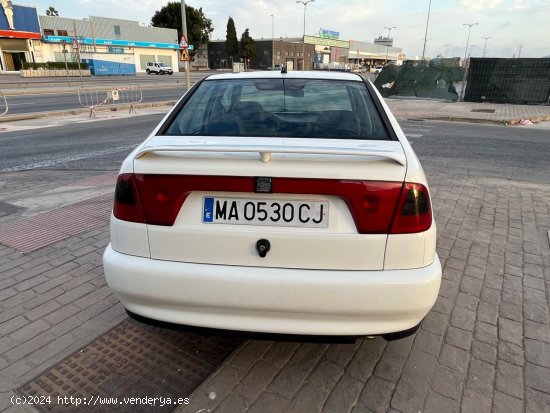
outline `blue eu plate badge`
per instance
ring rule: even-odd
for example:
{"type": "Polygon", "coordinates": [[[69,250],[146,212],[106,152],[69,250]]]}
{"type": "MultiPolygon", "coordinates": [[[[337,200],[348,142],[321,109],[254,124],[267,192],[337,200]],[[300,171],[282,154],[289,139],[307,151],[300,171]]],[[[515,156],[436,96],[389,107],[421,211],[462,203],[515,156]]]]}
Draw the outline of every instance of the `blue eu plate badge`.
{"type": "Polygon", "coordinates": [[[203,222],[207,222],[211,223],[213,222],[214,214],[214,198],[212,197],[205,197],[204,199],[203,218],[203,222]]]}

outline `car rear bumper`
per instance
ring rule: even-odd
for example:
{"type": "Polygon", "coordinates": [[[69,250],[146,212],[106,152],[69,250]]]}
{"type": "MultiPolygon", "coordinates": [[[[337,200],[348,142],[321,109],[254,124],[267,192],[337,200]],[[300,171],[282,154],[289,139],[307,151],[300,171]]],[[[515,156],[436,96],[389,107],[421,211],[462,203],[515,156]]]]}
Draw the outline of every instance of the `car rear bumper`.
{"type": "Polygon", "coordinates": [[[272,333],[319,335],[374,335],[406,330],[418,324],[433,306],[438,294],[441,278],[441,266],[437,254],[433,263],[426,267],[409,270],[365,271],[308,270],[211,265],[164,261],[122,254],[113,250],[109,244],[103,256],[105,275],[109,286],[118,296],[129,311],[147,318],[172,323],[211,328],[272,333]]]}

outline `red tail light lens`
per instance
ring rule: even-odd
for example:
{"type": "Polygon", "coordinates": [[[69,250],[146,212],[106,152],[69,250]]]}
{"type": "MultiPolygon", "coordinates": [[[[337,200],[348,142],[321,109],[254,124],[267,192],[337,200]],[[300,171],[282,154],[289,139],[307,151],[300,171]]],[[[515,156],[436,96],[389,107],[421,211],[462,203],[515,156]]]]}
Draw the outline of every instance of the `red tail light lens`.
{"type": "Polygon", "coordinates": [[[422,184],[410,183],[405,183],[403,189],[395,215],[391,231],[391,234],[403,234],[424,232],[430,228],[432,224],[432,211],[429,193],[426,187],[422,184]]]}
{"type": "Polygon", "coordinates": [[[116,218],[125,221],[140,223],[145,223],[143,212],[140,204],[135,182],[134,174],[122,174],[118,176],[115,192],[115,197],[113,209],[113,213],[116,218]]]}

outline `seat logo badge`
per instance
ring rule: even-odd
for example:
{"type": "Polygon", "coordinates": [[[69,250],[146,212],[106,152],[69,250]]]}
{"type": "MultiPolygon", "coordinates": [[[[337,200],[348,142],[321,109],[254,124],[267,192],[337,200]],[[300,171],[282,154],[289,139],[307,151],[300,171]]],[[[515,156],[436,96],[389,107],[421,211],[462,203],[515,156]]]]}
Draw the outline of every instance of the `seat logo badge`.
{"type": "Polygon", "coordinates": [[[272,178],[266,177],[256,177],[255,180],[255,192],[260,193],[272,193],[272,178]]]}

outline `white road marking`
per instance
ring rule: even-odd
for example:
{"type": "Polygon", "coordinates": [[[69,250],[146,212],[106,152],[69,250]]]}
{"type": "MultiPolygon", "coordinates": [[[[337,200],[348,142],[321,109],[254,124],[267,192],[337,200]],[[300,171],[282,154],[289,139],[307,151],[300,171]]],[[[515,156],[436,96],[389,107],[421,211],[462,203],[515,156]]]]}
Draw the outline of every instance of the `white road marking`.
{"type": "Polygon", "coordinates": [[[36,162],[12,167],[8,168],[0,169],[0,172],[9,172],[39,168],[48,167],[56,165],[80,160],[84,159],[91,158],[103,155],[107,155],[115,152],[122,151],[131,150],[138,146],[134,144],[96,151],[81,155],[76,155],[63,157],[40,162],[36,162]]]}
{"type": "Polygon", "coordinates": [[[407,134],[409,133],[406,134],[407,138],[419,138],[425,136],[422,134],[407,134]]]}

